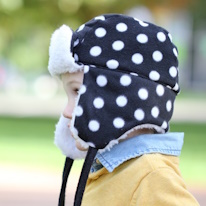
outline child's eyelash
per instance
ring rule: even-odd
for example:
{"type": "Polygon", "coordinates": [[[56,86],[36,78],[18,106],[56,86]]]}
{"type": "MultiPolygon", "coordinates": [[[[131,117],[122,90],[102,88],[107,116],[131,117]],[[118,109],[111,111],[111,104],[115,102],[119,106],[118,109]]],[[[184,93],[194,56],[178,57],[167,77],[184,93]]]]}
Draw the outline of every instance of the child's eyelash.
{"type": "Polygon", "coordinates": [[[77,88],[73,89],[74,92],[78,92],[79,90],[79,88],[77,88]]]}

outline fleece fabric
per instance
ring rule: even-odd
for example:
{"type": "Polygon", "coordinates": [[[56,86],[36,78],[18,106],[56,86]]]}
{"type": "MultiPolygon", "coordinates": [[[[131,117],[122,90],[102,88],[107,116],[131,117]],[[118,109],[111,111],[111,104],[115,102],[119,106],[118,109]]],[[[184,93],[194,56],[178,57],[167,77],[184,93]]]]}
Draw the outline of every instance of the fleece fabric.
{"type": "Polygon", "coordinates": [[[160,154],[145,154],[143,156],[127,161],[118,167],[110,174],[105,168],[103,168],[94,173],[90,173],[87,183],[82,202],[82,206],[146,206],[181,206],[185,205],[190,206],[198,206],[199,204],[195,199],[188,191],[179,171],[179,158],[175,156],[164,155],[160,154]]]}

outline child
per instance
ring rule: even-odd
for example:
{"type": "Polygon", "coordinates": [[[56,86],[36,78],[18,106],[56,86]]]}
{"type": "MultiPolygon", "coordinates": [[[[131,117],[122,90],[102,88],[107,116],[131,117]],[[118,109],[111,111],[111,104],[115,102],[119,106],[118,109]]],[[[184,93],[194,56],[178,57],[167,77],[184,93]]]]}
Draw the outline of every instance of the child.
{"type": "Polygon", "coordinates": [[[183,143],[183,133],[169,133],[169,122],[172,116],[175,98],[180,90],[178,82],[178,53],[171,36],[166,30],[153,24],[120,14],[107,14],[95,18],[81,26],[74,33],[69,27],[64,25],[53,33],[50,48],[49,70],[52,76],[61,76],[68,99],[68,103],[56,127],[55,138],[55,143],[62,151],[67,156],[64,169],[62,186],[59,201],[60,206],[64,205],[66,182],[74,159],[86,157],[78,185],[74,203],[75,206],[124,206],[187,205],[198,205],[197,201],[187,190],[179,170],[179,157],[183,143]]]}

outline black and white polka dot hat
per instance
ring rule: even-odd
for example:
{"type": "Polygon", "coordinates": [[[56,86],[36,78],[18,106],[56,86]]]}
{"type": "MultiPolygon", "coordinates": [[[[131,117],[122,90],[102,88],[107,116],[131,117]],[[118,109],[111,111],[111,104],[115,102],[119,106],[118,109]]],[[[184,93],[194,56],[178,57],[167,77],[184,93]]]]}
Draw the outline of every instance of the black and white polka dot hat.
{"type": "Polygon", "coordinates": [[[166,30],[153,24],[136,19],[128,16],[116,14],[107,14],[95,18],[79,27],[74,33],[70,28],[64,25],[53,34],[51,42],[50,51],[49,71],[53,75],[59,75],[66,72],[84,71],[84,77],[83,84],[80,90],[72,120],[72,134],[80,141],[83,146],[90,148],[88,154],[93,152],[93,157],[97,150],[110,149],[114,144],[118,144],[118,139],[124,139],[128,133],[135,129],[144,128],[152,128],[161,133],[167,132],[169,128],[169,122],[172,116],[175,97],[179,93],[178,74],[178,54],[176,46],[172,42],[172,37],[166,30]]]}

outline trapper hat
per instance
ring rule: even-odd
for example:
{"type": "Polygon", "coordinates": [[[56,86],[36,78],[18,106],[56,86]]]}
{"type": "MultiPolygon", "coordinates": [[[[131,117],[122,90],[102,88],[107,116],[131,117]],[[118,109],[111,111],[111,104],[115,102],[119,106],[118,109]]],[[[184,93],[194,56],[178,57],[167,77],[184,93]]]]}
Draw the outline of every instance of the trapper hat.
{"type": "MultiPolygon", "coordinates": [[[[84,71],[84,75],[83,84],[80,89],[77,99],[71,122],[71,131],[74,137],[79,140],[82,146],[89,148],[83,169],[89,171],[90,168],[97,151],[103,151],[106,149],[110,149],[113,145],[118,144],[118,140],[126,138],[127,134],[135,129],[146,128],[152,128],[161,133],[167,132],[169,128],[169,122],[173,113],[173,107],[176,95],[180,92],[178,81],[178,52],[176,47],[172,42],[172,38],[170,33],[164,29],[151,23],[145,22],[125,15],[115,14],[108,14],[99,16],[80,26],[74,33],[69,27],[64,25],[54,32],[51,39],[49,66],[49,72],[53,75],[59,75],[68,72],[84,71]]],[[[75,205],[80,205],[88,175],[84,171],[81,175],[75,199],[75,205]]],[[[76,157],[66,156],[72,160],[76,157]]]]}

